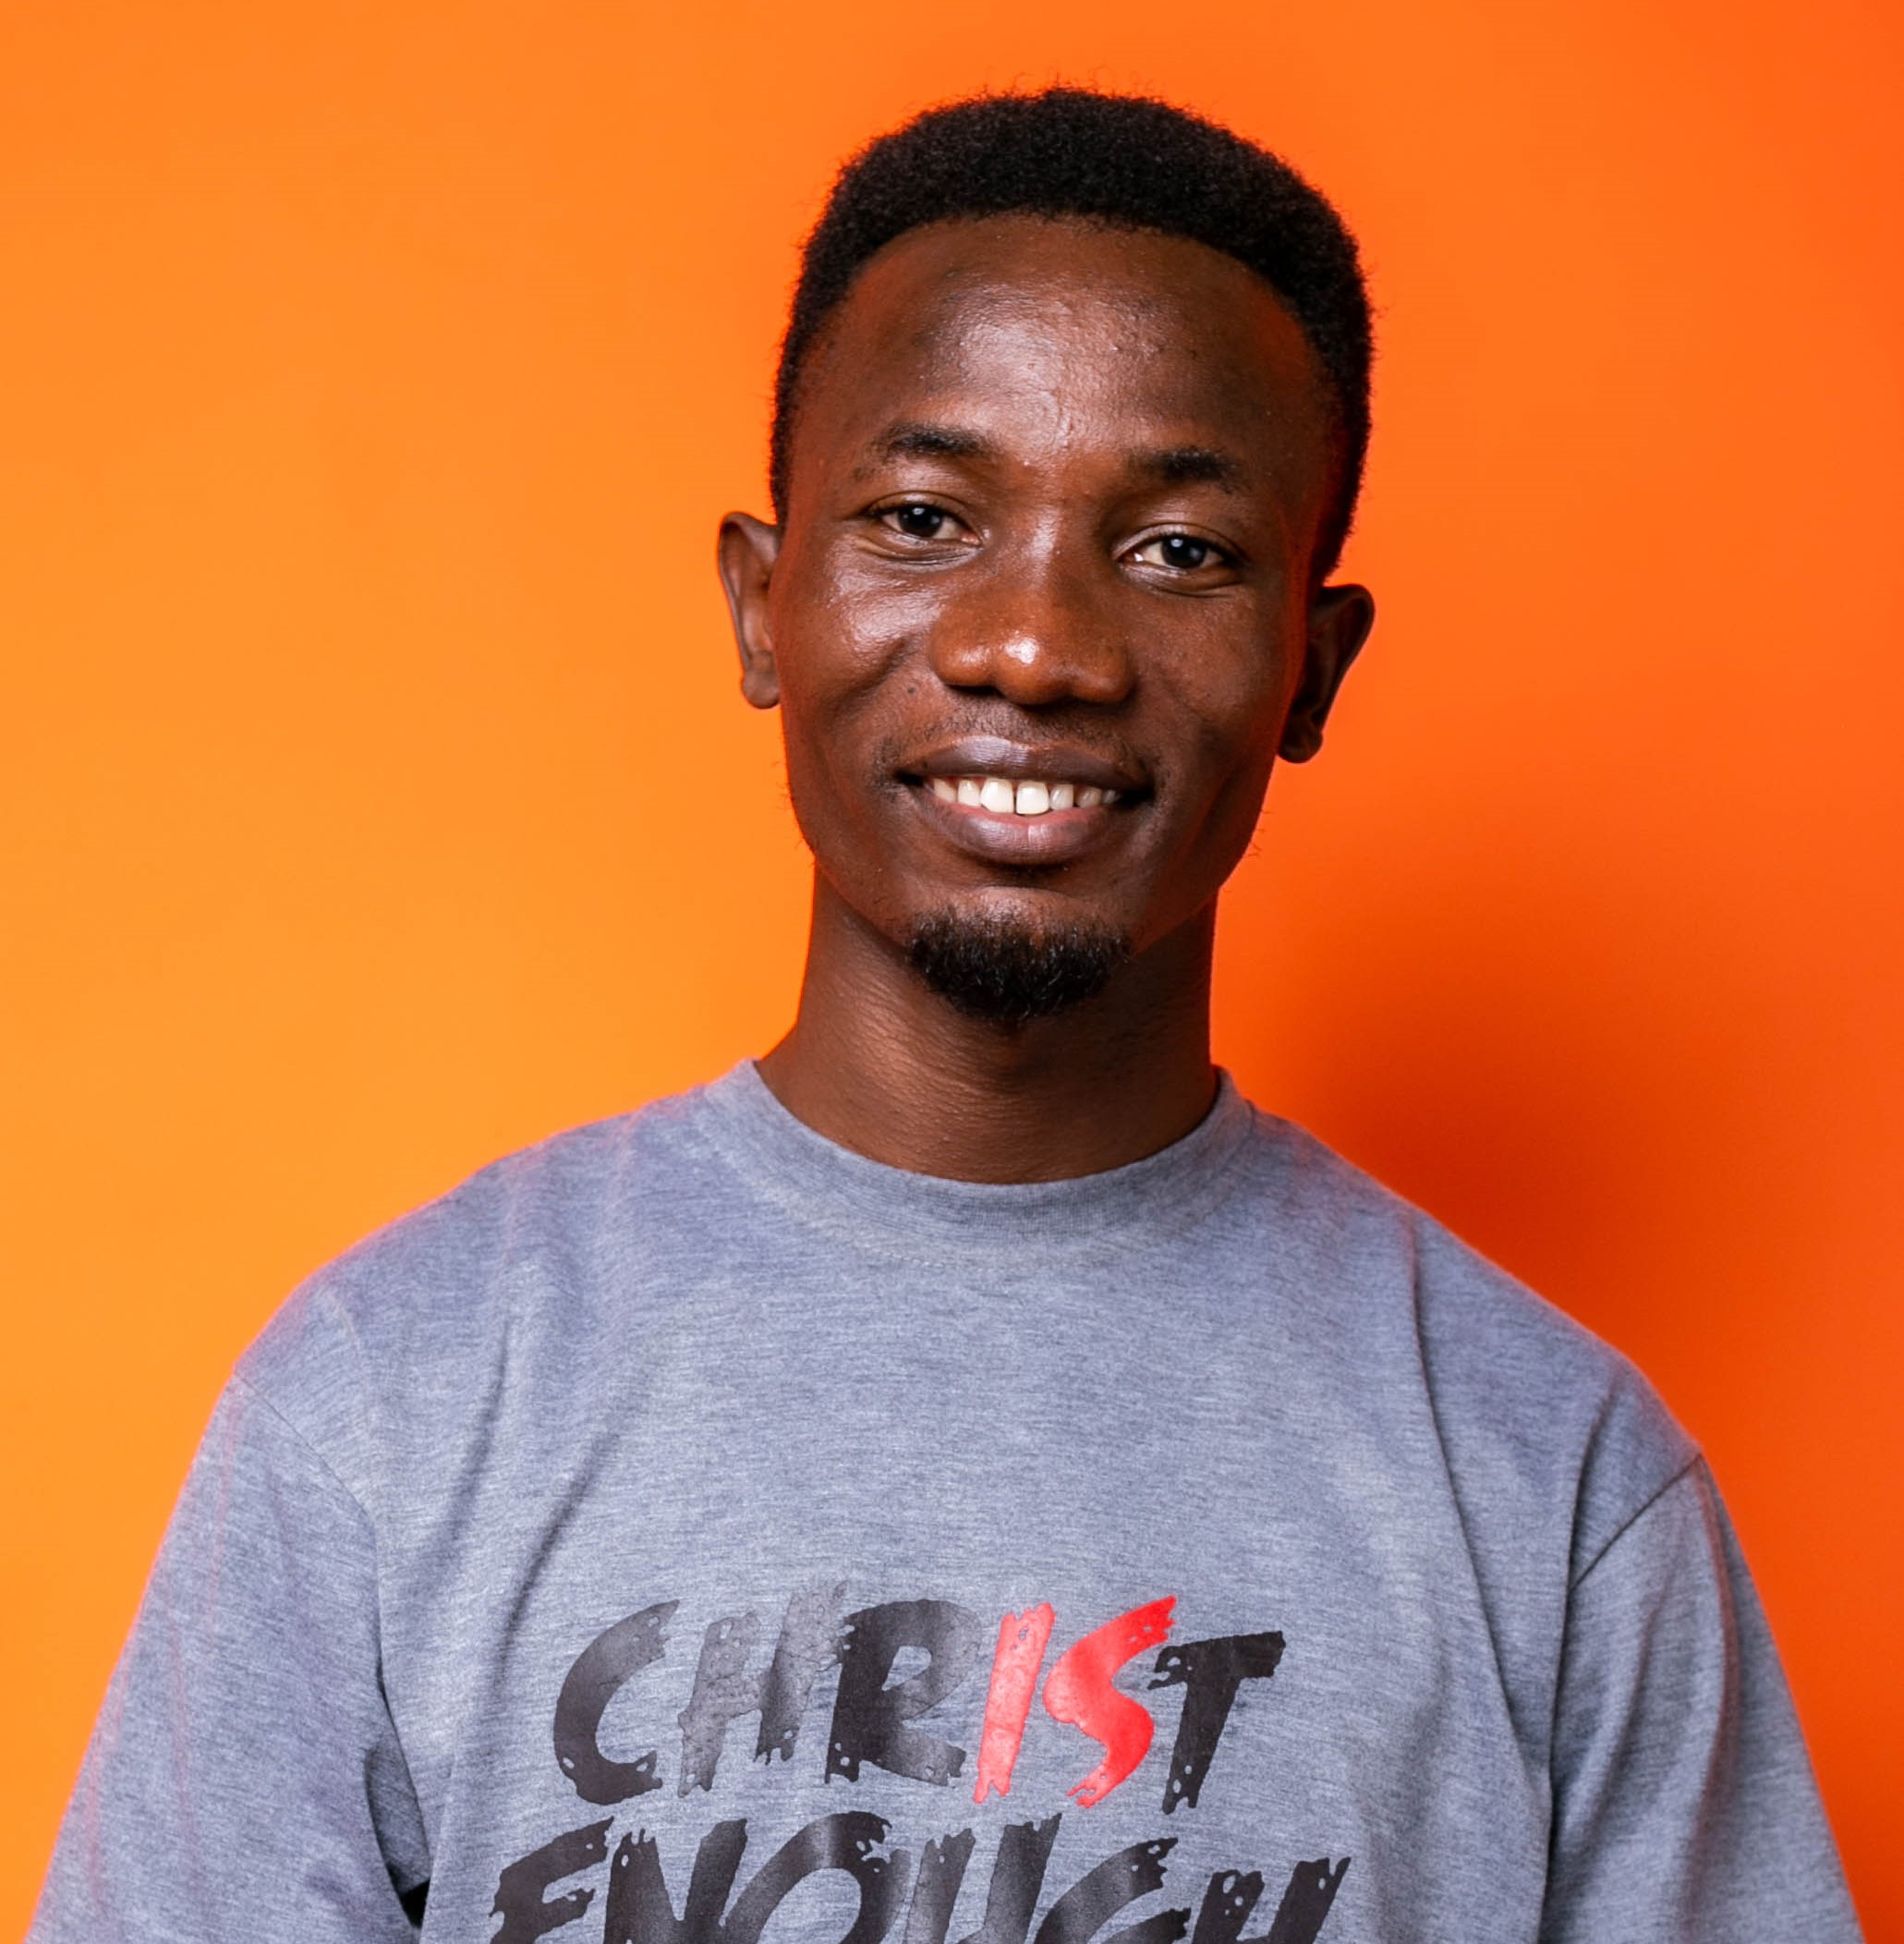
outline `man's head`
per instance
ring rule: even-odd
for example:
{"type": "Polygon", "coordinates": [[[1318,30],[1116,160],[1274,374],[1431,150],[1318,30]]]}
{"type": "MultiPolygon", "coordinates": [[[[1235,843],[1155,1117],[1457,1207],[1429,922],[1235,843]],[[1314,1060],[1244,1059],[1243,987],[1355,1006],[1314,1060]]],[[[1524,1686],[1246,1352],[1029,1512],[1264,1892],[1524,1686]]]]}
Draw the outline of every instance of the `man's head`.
{"type": "Polygon", "coordinates": [[[963,1008],[1010,1025],[1088,997],[1121,964],[1202,917],[1251,838],[1274,758],[1306,759],[1373,612],[1362,589],[1324,587],[1350,517],[1367,434],[1368,313],[1352,243],[1328,205],[1282,164],[1222,130],[1155,103],[1056,91],[960,104],[922,117],[850,164],[809,243],[782,355],[772,452],[777,528],[734,515],[723,525],[722,557],[750,700],[783,709],[792,797],[828,897],[963,1008]]]}

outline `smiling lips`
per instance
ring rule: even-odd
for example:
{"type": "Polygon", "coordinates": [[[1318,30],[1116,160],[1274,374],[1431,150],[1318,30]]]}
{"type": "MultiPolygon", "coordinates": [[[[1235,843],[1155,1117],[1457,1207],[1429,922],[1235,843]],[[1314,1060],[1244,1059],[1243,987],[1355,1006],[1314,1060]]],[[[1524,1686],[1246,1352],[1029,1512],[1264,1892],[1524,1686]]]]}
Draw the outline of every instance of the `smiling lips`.
{"type": "Polygon", "coordinates": [[[1048,783],[1037,780],[1013,780],[998,775],[934,776],[926,779],[933,796],[942,802],[1024,818],[1042,817],[1053,811],[1093,808],[1115,804],[1122,794],[1116,789],[1069,781],[1048,783]]]}

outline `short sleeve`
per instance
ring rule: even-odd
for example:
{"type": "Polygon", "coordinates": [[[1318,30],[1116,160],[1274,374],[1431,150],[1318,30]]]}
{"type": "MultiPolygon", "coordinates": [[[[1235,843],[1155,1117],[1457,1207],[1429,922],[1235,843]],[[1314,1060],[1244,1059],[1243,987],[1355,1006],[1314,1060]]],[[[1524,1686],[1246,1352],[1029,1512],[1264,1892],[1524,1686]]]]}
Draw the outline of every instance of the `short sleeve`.
{"type": "Polygon", "coordinates": [[[408,1914],[430,1871],[421,1817],[381,1687],[374,1535],[358,1504],[312,1448],[250,1386],[236,1379],[221,1401],[196,1458],[103,1705],[56,1847],[30,1936],[31,1944],[138,1937],[156,1944],[366,1944],[417,1937],[408,1914]]]}
{"type": "Polygon", "coordinates": [[[1553,1749],[1554,1810],[1543,1944],[1756,1944],[1768,1938],[1802,1937],[1811,1944],[1855,1944],[1860,1935],[1782,1671],[1739,1547],[1704,1464],[1696,1461],[1655,1497],[1580,1573],[1571,1592],[1558,1688],[1553,1749]]]}

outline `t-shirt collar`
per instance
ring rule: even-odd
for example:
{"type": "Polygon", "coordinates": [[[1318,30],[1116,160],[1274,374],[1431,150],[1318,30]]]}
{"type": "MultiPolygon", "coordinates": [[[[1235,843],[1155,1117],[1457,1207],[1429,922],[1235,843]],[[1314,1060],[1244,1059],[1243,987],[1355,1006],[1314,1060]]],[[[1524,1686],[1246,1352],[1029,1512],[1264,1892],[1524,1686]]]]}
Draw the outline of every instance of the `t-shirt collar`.
{"type": "Polygon", "coordinates": [[[868,1159],[817,1133],[781,1104],[749,1060],[699,1091],[691,1130],[758,1196],[804,1223],[827,1228],[859,1245],[904,1256],[943,1247],[968,1260],[975,1249],[1114,1253],[1179,1233],[1203,1220],[1231,1190],[1256,1115],[1227,1074],[1219,1072],[1217,1098],[1206,1117],[1181,1139],[1135,1162],[1085,1176],[1031,1184],[975,1183],[908,1172],[868,1159]]]}

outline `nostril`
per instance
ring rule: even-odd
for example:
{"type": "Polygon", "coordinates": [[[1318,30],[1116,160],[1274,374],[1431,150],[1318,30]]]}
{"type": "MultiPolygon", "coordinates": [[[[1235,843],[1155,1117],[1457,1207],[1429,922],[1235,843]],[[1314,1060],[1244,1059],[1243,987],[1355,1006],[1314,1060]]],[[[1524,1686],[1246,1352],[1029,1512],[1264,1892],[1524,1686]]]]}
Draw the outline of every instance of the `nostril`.
{"type": "Polygon", "coordinates": [[[1122,644],[1094,630],[1069,627],[1050,630],[1030,627],[1007,618],[996,633],[978,631],[952,640],[940,636],[932,657],[937,672],[949,686],[968,689],[986,688],[1023,706],[1037,706],[1070,699],[1102,704],[1120,702],[1131,686],[1130,657],[1122,644]]]}

